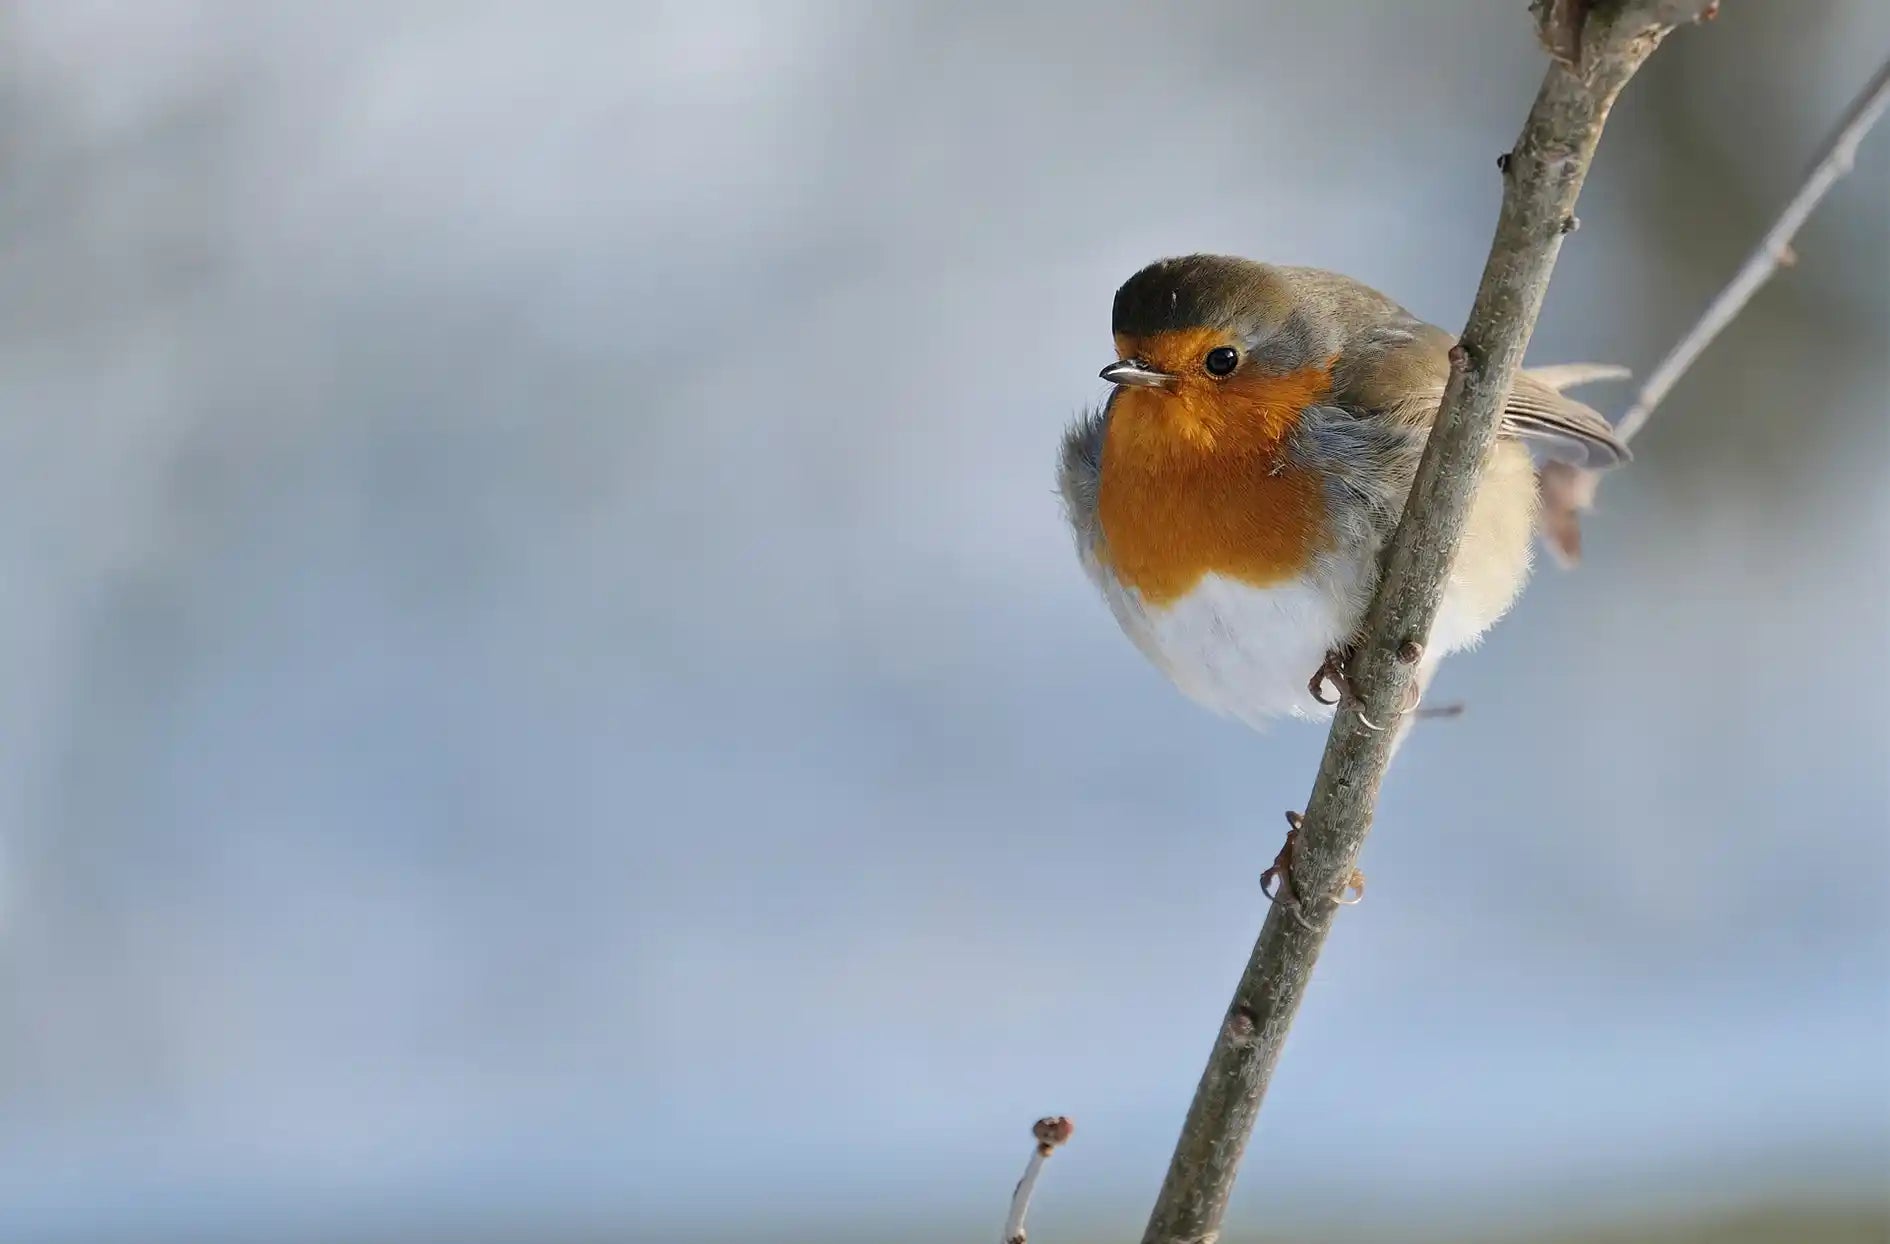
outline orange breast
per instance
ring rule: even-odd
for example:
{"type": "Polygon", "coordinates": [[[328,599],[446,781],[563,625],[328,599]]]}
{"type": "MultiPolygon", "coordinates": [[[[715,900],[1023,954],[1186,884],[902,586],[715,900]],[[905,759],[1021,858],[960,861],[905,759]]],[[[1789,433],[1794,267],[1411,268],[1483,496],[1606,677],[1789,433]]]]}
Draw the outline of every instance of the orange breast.
{"type": "Polygon", "coordinates": [[[1207,387],[1184,383],[1174,392],[1127,388],[1116,395],[1104,444],[1098,502],[1099,519],[1107,548],[1099,550],[1120,582],[1137,589],[1147,603],[1160,607],[1188,594],[1207,574],[1216,573],[1261,587],[1290,581],[1299,575],[1325,541],[1323,489],[1316,474],[1282,468],[1279,448],[1300,414],[1326,386],[1328,372],[1319,368],[1288,376],[1207,387]]]}

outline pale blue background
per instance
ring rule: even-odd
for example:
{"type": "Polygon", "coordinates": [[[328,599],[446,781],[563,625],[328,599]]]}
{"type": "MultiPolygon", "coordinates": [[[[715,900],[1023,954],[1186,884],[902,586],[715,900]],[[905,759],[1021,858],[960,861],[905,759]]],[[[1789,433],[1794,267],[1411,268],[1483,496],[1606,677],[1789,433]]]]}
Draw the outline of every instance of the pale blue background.
{"type": "MultiPolygon", "coordinates": [[[[0,1238],[10,1241],[992,1238],[1038,1113],[1069,1112],[1080,1132],[1045,1180],[1034,1239],[1134,1238],[1262,905],[1255,881],[1308,788],[1323,732],[1289,724],[1260,737],[1202,713],[1146,669],[1080,576],[1050,489],[1056,437],[1101,385],[1114,285],[1158,254],[1213,248],[1346,270],[1459,327],[1495,219],[1497,172],[1542,68],[1520,3],[1099,5],[676,5],[24,0],[0,35],[0,1025],[0,1238]]],[[[1587,1216],[1880,1196],[1890,1152],[1890,833],[1885,466],[1890,463],[1890,128],[1800,240],[1802,257],[1684,383],[1605,494],[1580,574],[1546,571],[1513,617],[1436,689],[1472,709],[1408,747],[1368,851],[1371,898],[1344,916],[1288,1051],[1235,1204],[1241,1224],[1422,1234],[1565,1211],[1587,1216]]],[[[1531,356],[1651,364],[1764,228],[1827,127],[1890,44],[1890,9],[1862,0],[1744,5],[1665,49],[1617,113],[1531,356]]]]}

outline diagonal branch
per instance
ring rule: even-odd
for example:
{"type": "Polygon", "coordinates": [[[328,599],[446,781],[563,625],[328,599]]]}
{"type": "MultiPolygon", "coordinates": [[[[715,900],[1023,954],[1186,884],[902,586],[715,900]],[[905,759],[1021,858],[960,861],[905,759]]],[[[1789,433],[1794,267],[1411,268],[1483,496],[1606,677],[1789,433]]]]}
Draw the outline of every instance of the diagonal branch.
{"type": "MultiPolygon", "coordinates": [[[[1337,710],[1294,854],[1295,885],[1302,895],[1334,895],[1351,872],[1370,825],[1396,732],[1363,728],[1359,718],[1390,721],[1403,703],[1440,601],[1472,496],[1494,440],[1499,410],[1518,370],[1577,198],[1612,104],[1629,79],[1675,25],[1717,8],[1717,0],[1537,0],[1538,28],[1552,61],[1513,151],[1502,162],[1505,185],[1497,232],[1465,330],[1452,356],[1452,374],[1347,675],[1360,701],[1337,710]]],[[[1337,908],[1330,899],[1311,899],[1299,920],[1278,905],[1269,912],[1214,1043],[1143,1239],[1145,1244],[1214,1244],[1267,1085],[1337,908]]]]}
{"type": "Polygon", "coordinates": [[[1881,65],[1829,139],[1798,192],[1735,275],[1708,306],[1697,323],[1650,374],[1635,401],[1616,426],[1616,434],[1625,442],[1637,433],[1673,386],[1778,268],[1796,262],[1790,242],[1834,184],[1851,170],[1862,139],[1890,105],[1890,62],[1881,65]]]}
{"type": "MultiPolygon", "coordinates": [[[[1655,408],[1724,328],[1779,269],[1795,263],[1792,241],[1829,190],[1852,169],[1857,149],[1870,129],[1890,108],[1890,63],[1889,59],[1880,66],[1825,143],[1796,195],[1731,279],[1707,306],[1695,324],[1648,376],[1635,401],[1616,425],[1616,435],[1624,442],[1630,441],[1645,425],[1655,408]]],[[[1545,533],[1550,550],[1564,566],[1579,560],[1581,544],[1580,513],[1591,509],[1601,479],[1597,473],[1566,463],[1546,463],[1540,475],[1545,533]]]]}

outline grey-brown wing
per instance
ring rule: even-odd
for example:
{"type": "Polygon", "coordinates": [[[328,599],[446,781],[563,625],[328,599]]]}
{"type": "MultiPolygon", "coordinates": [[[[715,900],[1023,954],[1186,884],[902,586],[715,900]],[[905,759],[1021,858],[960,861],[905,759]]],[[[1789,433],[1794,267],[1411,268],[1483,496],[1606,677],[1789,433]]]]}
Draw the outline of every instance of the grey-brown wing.
{"type": "MultiPolygon", "coordinates": [[[[1629,453],[1606,419],[1590,407],[1562,393],[1563,388],[1627,375],[1624,369],[1598,364],[1571,364],[1524,370],[1518,377],[1506,402],[1500,432],[1524,441],[1544,457],[1591,469],[1611,468],[1628,460],[1629,453]]],[[[1426,421],[1441,400],[1449,373],[1448,353],[1455,339],[1437,327],[1399,314],[1370,330],[1353,347],[1349,374],[1335,373],[1335,386],[1346,405],[1426,421]]]]}

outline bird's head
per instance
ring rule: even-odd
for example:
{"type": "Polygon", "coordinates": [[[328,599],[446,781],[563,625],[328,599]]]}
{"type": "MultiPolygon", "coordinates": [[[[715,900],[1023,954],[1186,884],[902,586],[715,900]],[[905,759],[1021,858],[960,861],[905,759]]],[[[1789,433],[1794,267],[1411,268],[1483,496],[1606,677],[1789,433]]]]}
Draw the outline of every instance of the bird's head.
{"type": "Polygon", "coordinates": [[[1229,256],[1195,255],[1152,263],[1125,282],[1115,294],[1112,326],[1118,359],[1099,373],[1117,388],[1111,414],[1140,425],[1147,436],[1204,451],[1262,440],[1277,443],[1291,428],[1299,413],[1330,388],[1331,356],[1321,331],[1301,303],[1285,271],[1265,264],[1229,256]]]}

